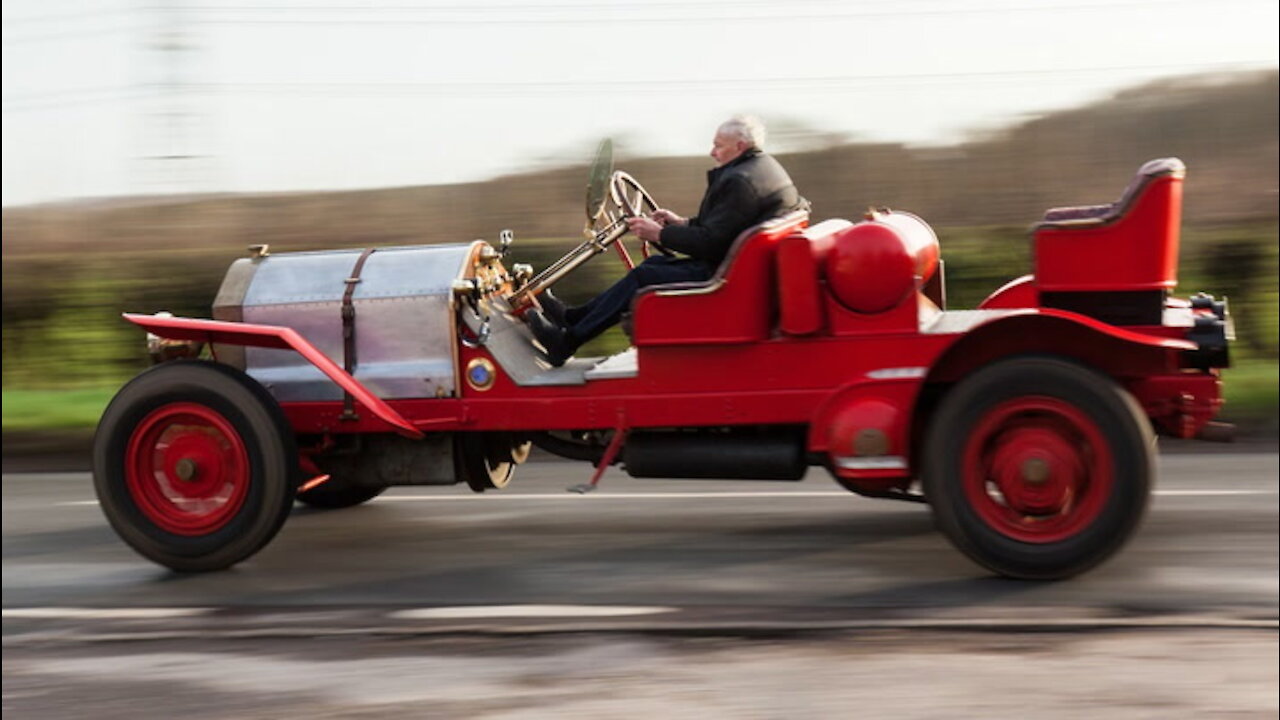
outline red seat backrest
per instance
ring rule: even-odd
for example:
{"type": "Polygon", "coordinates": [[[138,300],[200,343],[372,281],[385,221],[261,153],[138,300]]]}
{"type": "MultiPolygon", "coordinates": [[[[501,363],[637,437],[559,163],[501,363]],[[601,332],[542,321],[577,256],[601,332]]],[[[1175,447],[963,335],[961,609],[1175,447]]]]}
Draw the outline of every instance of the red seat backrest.
{"type": "Polygon", "coordinates": [[[780,310],[779,327],[783,333],[791,335],[805,335],[815,333],[823,327],[825,322],[821,274],[827,255],[834,243],[835,234],[853,224],[846,220],[833,219],[788,235],[779,241],[777,252],[777,283],[780,310]]]}

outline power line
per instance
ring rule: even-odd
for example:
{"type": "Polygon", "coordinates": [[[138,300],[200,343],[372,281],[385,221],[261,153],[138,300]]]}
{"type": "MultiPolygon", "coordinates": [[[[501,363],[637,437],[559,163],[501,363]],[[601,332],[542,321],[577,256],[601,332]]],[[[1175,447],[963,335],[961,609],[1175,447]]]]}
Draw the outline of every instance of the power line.
{"type": "Polygon", "coordinates": [[[88,28],[77,30],[68,30],[48,33],[9,35],[4,36],[2,42],[4,46],[10,46],[39,43],[54,40],[62,40],[72,38],[82,38],[114,35],[139,31],[146,27],[140,24],[130,24],[104,28],[88,28]]]}
{"type": "Polygon", "coordinates": [[[354,92],[380,94],[438,94],[517,94],[532,91],[583,91],[587,92],[651,90],[668,91],[698,91],[721,88],[728,90],[811,90],[869,83],[1000,79],[1025,77],[1036,78],[1123,72],[1165,72],[1177,70],[1199,70],[1210,72],[1255,69],[1265,69],[1264,61],[1239,61],[1213,64],[1171,64],[939,73],[868,74],[864,75],[727,78],[716,79],[537,81],[362,83],[352,82],[267,82],[211,83],[199,86],[204,88],[274,92],[293,90],[328,92],[354,92]]]}
{"type": "MultiPolygon", "coordinates": [[[[1165,7],[1176,5],[1202,5],[1201,0],[1117,0],[1031,5],[1023,4],[987,6],[902,8],[901,3],[882,3],[883,7],[840,12],[820,11],[750,14],[740,12],[745,8],[776,9],[774,0],[738,0],[730,2],[666,2],[652,3],[523,5],[507,3],[475,5],[382,6],[332,5],[186,5],[183,10],[204,15],[190,18],[187,24],[293,26],[518,25],[668,24],[679,23],[749,23],[823,20],[835,21],[877,18],[998,14],[1031,14],[1047,12],[1104,10],[1110,12],[1120,8],[1165,7]],[[658,16],[649,15],[655,9],[737,11],[719,15],[689,14],[658,16]],[[218,13],[280,14],[287,16],[263,18],[218,18],[218,13]],[[305,18],[297,14],[358,13],[361,17],[305,18]],[[588,15],[547,16],[551,13],[590,11],[588,15]],[[389,15],[435,15],[439,17],[385,17],[389,15]]],[[[65,31],[30,35],[7,34],[3,41],[6,46],[135,31],[139,26],[127,25],[122,27],[65,31]]],[[[84,18],[78,15],[64,14],[5,20],[10,23],[60,22],[84,18]]],[[[133,15],[134,10],[103,10],[94,14],[94,18],[133,15]]],[[[1262,4],[1257,0],[1218,0],[1218,3],[1262,4]]],[[[165,10],[169,6],[139,6],[140,10],[165,10]]],[[[822,0],[799,0],[803,2],[828,4],[822,0]]]]}
{"type": "MultiPolygon", "coordinates": [[[[1174,64],[973,72],[780,77],[772,78],[727,78],[700,80],[595,80],[575,81],[394,83],[222,82],[186,83],[180,89],[185,93],[211,92],[228,93],[280,93],[326,95],[369,95],[401,97],[435,95],[488,97],[539,94],[575,94],[594,95],[623,92],[683,94],[690,92],[815,92],[881,84],[883,91],[885,83],[899,83],[902,89],[938,83],[975,82],[1091,76],[1101,73],[1131,72],[1164,74],[1178,71],[1223,72],[1263,71],[1275,68],[1264,62],[1240,61],[1208,65],[1174,64]]],[[[152,84],[102,88],[88,88],[11,96],[4,99],[4,110],[21,111],[160,96],[168,88],[160,83],[152,84]]]]}
{"type": "Polygon", "coordinates": [[[79,88],[4,96],[3,101],[6,110],[13,106],[29,105],[39,107],[53,104],[95,102],[138,95],[146,90],[142,87],[134,85],[79,88]]]}
{"type": "Polygon", "coordinates": [[[69,13],[42,15],[4,17],[2,21],[5,26],[28,24],[49,23],[56,23],[61,24],[69,22],[88,21],[95,21],[107,17],[122,15],[131,15],[137,13],[135,8],[122,8],[118,7],[69,13]]]}
{"type": "MultiPolygon", "coordinates": [[[[660,16],[633,14],[639,12],[650,13],[655,7],[685,10],[702,8],[741,10],[744,4],[771,10],[777,8],[777,3],[677,3],[606,5],[599,6],[577,5],[533,6],[500,4],[415,7],[399,6],[234,6],[202,5],[189,8],[202,13],[277,13],[289,16],[273,18],[230,18],[202,17],[194,22],[227,25],[394,25],[508,25],[512,24],[571,25],[625,23],[660,24],[701,22],[740,23],[815,20],[833,21],[849,19],[993,14],[1028,14],[1083,10],[1103,10],[1112,12],[1118,8],[1165,7],[1173,5],[1202,6],[1201,0],[1118,0],[1105,2],[1060,3],[1052,5],[1010,5],[907,9],[894,5],[888,10],[869,10],[746,14],[739,12],[714,15],[688,14],[660,16]],[[319,18],[296,17],[305,13],[358,13],[363,17],[319,18]],[[590,10],[590,15],[567,15],[547,17],[548,13],[590,10]],[[393,13],[403,15],[444,15],[440,17],[371,17],[393,13]]],[[[1259,0],[1219,0],[1220,4],[1225,2],[1259,4],[1259,0]]]]}
{"type": "MultiPolygon", "coordinates": [[[[190,10],[205,12],[284,12],[299,13],[356,12],[364,14],[411,13],[442,13],[465,12],[478,15],[495,12],[543,13],[587,10],[592,12],[649,11],[656,9],[694,10],[699,9],[734,10],[755,7],[778,9],[778,0],[728,0],[724,2],[691,1],[687,2],[642,2],[600,3],[593,0],[589,2],[529,5],[521,3],[479,3],[428,5],[263,5],[228,5],[212,4],[188,6],[190,10]]],[[[1035,13],[1048,11],[1110,9],[1129,6],[1138,7],[1181,5],[1204,5],[1200,0],[1088,0],[1047,5],[1022,2],[966,7],[954,2],[940,2],[936,0],[917,0],[917,4],[929,4],[947,7],[903,8],[904,2],[887,0],[873,5],[890,10],[861,10],[837,15],[854,16],[989,13],[1035,13]]],[[[799,5],[849,6],[847,0],[793,0],[788,7],[799,5]]],[[[1220,2],[1237,2],[1270,5],[1269,0],[1220,0],[1220,2]]]]}

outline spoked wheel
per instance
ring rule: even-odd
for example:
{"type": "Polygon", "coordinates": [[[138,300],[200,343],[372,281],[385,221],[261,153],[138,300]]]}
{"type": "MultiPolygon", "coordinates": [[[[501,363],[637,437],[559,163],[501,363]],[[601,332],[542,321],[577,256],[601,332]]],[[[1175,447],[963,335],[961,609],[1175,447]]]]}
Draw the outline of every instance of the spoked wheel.
{"type": "Polygon", "coordinates": [[[930,426],[925,448],[924,489],[940,529],[969,557],[997,573],[1018,578],[1053,579],[1075,575],[1104,561],[1125,543],[1140,523],[1150,490],[1154,465],[1154,435],[1135,400],[1109,378],[1058,358],[1030,357],[1006,361],[982,370],[961,383],[948,394],[930,426]]]}
{"type": "Polygon", "coordinates": [[[456,436],[455,454],[458,471],[462,478],[474,492],[505,488],[510,482],[516,466],[526,460],[530,451],[531,443],[508,432],[461,433],[456,436]]]}
{"type": "Polygon", "coordinates": [[[197,361],[178,361],[157,366],[133,379],[115,396],[101,419],[94,441],[94,482],[100,505],[116,532],[142,556],[178,571],[203,571],[227,568],[259,551],[278,531],[290,510],[296,479],[296,454],[292,433],[274,399],[245,374],[223,365],[197,361]]]}

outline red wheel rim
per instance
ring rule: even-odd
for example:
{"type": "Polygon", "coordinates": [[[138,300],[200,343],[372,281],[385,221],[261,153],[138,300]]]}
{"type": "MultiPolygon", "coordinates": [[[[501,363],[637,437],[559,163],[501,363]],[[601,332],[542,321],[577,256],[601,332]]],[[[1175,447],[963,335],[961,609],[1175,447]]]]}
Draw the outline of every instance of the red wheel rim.
{"type": "Polygon", "coordinates": [[[201,404],[183,402],[164,405],[148,414],[133,431],[126,453],[125,464],[128,490],[147,519],[168,532],[188,536],[204,535],[224,527],[243,505],[249,486],[249,456],[239,434],[221,414],[201,404]]]}
{"type": "Polygon", "coordinates": [[[1050,543],[1064,541],[1096,521],[1112,491],[1114,481],[1110,448],[1096,424],[1077,407],[1061,400],[1043,396],[1024,396],[1004,402],[988,411],[969,436],[963,455],[963,481],[966,500],[988,526],[1011,538],[1028,543],[1050,543]]]}

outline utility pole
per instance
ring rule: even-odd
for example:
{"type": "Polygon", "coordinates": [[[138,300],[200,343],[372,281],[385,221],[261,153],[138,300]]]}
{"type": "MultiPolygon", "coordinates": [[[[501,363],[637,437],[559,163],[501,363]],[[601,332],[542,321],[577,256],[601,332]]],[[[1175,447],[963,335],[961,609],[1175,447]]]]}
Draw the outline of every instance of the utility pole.
{"type": "Polygon", "coordinates": [[[201,50],[191,12],[186,0],[143,0],[142,11],[154,17],[154,25],[146,32],[142,53],[142,69],[145,87],[149,90],[143,101],[139,192],[143,194],[187,194],[211,191],[211,158],[208,152],[209,114],[196,82],[201,50]]]}

